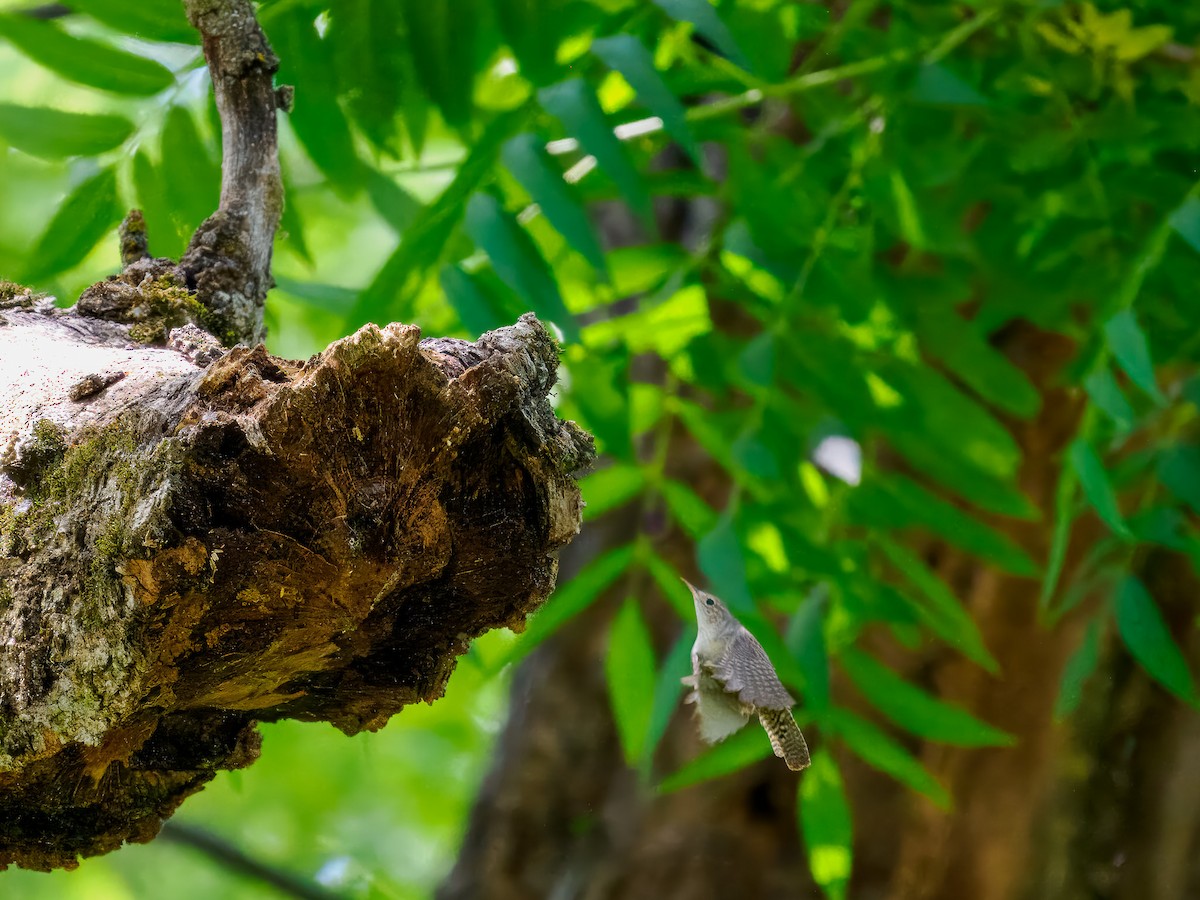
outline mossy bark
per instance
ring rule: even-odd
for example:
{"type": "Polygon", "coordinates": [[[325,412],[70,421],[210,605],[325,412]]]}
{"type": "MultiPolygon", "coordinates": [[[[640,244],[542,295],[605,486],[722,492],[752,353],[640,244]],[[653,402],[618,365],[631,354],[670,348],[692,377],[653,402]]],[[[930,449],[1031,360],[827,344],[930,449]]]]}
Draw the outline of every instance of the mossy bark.
{"type": "Polygon", "coordinates": [[[591,458],[590,438],[554,416],[547,399],[557,368],[557,346],[532,316],[477,341],[421,340],[414,326],[366,327],[303,364],[274,358],[261,348],[232,350],[204,369],[177,352],[120,341],[119,325],[50,311],[7,311],[0,332],[0,382],[14,392],[0,425],[0,860],[45,869],[154,835],[162,818],[221,769],[245,765],[258,753],[253,722],[290,718],[327,721],[349,733],[379,727],[405,704],[436,699],[469,640],[494,626],[518,626],[554,587],[557,551],[579,527],[579,494],[571,474],[591,458]],[[125,375],[79,400],[71,399],[70,387],[118,370],[125,375]],[[89,340],[68,357],[61,350],[93,325],[89,340]],[[47,375],[22,383],[17,370],[47,375]]]}

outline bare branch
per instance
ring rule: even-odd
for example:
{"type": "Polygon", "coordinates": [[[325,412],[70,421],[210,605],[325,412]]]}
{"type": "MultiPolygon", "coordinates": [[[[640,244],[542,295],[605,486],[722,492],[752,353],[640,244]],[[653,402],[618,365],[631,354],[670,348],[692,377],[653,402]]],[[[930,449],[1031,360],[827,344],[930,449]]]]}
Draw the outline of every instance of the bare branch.
{"type": "Polygon", "coordinates": [[[282,211],[283,197],[277,151],[276,111],[280,102],[272,80],[279,63],[256,20],[250,0],[184,0],[188,18],[200,33],[223,129],[222,187],[218,210],[198,228],[180,265],[199,302],[209,311],[211,328],[227,344],[260,342],[264,335],[262,306],[271,283],[270,266],[274,236],[282,211]]]}

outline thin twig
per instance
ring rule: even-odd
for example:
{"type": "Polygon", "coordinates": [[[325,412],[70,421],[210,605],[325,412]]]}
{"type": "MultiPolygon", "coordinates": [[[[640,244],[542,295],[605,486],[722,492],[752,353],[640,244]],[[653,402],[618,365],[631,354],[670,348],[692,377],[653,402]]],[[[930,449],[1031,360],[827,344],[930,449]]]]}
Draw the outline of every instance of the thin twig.
{"type": "Polygon", "coordinates": [[[165,822],[160,832],[160,839],[197,850],[226,869],[263,882],[275,888],[285,895],[303,900],[341,900],[341,896],[307,879],[253,857],[227,840],[205,829],[176,821],[165,822]]]}

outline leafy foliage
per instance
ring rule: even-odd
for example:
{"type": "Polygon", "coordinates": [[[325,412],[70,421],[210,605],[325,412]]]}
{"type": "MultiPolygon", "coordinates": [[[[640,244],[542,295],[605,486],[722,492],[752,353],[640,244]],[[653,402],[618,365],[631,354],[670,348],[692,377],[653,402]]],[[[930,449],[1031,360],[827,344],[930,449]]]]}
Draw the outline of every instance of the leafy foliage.
{"type": "MultiPolygon", "coordinates": [[[[1121,641],[1156,681],[1188,703],[1197,702],[1193,673],[1137,566],[1154,548],[1200,557],[1195,323],[1200,272],[1200,59],[1200,8],[1184,3],[859,3],[832,20],[823,6],[763,0],[350,1],[276,0],[262,4],[263,23],[298,94],[283,143],[289,193],[269,313],[275,350],[300,356],[367,321],[415,320],[432,332],[474,336],[531,308],[558,326],[565,341],[561,410],[597,435],[604,462],[584,483],[588,520],[622,515],[637,528],[574,577],[487,670],[514,661],[617,585],[625,602],[613,623],[607,681],[626,758],[649,775],[686,663],[690,607],[662,545],[681,536],[695,543],[700,571],[763,642],[823,737],[945,806],[950,796],[892,733],[841,706],[829,679],[845,676],[897,728],[939,742],[1003,745],[1009,736],[965,710],[938,701],[866,653],[866,639],[937,643],[1003,678],[986,633],[915,543],[931,541],[1028,582],[1049,628],[1088,593],[1114,598],[1089,612],[1088,638],[1064,675],[1060,714],[1077,707],[1103,642],[1121,641]],[[1061,385],[1079,400],[1067,422],[1052,510],[1041,510],[1022,482],[1025,449],[1016,438],[1043,414],[1043,390],[1061,385]],[[1033,328],[1069,346],[1066,365],[1047,385],[1044,361],[1011,357],[1007,337],[1033,328]],[[657,593],[680,615],[686,635],[656,655],[647,622],[657,593]],[[1070,551],[1075,527],[1098,518],[1105,536],[1082,558],[1070,551]],[[1045,515],[1050,547],[1022,545],[1012,533],[1045,515]],[[676,448],[703,458],[704,478],[676,464],[676,448]]],[[[66,298],[116,264],[111,233],[123,205],[144,206],[154,252],[174,254],[215,201],[217,138],[193,39],[173,2],[88,2],[68,28],[24,21],[0,38],[41,66],[42,87],[15,89],[32,65],[0,56],[9,89],[0,106],[0,138],[16,150],[0,166],[7,222],[29,221],[36,192],[50,226],[0,229],[0,266],[66,298]]],[[[834,754],[818,753],[800,791],[801,822],[815,876],[831,897],[845,895],[852,827],[834,754]]],[[[660,790],[676,789],[747,765],[770,752],[761,733],[748,729],[661,779],[660,790]]]]}

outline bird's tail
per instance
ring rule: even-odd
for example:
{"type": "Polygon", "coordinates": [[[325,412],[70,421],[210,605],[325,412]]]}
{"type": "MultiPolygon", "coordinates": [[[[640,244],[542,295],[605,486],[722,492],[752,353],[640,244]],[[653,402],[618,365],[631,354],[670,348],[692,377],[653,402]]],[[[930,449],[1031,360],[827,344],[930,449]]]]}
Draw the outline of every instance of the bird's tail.
{"type": "Polygon", "coordinates": [[[810,763],[809,751],[803,735],[788,709],[771,709],[761,708],[757,710],[761,722],[770,739],[775,755],[783,759],[789,768],[794,771],[804,770],[810,763]]]}

